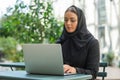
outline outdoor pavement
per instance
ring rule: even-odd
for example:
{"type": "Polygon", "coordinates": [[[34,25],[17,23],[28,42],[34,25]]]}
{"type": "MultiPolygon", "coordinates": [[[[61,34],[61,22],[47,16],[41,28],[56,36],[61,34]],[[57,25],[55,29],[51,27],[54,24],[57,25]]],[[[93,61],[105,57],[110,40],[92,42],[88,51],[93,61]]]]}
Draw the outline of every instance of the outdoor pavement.
{"type": "MultiPolygon", "coordinates": [[[[105,80],[120,80],[120,68],[116,67],[112,67],[108,66],[107,68],[106,66],[107,77],[105,77],[105,80]]],[[[101,80],[103,78],[100,77],[96,78],[101,80]]],[[[102,70],[100,67],[100,72],[102,70]]]]}

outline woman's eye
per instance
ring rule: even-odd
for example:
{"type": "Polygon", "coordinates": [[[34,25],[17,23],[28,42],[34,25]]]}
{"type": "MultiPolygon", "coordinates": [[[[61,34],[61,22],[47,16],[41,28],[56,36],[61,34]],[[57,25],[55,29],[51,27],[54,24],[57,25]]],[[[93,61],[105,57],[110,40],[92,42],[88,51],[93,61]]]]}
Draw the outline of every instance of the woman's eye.
{"type": "Polygon", "coordinates": [[[65,22],[69,20],[65,19],[64,22],[65,20],[65,22]]]}
{"type": "Polygon", "coordinates": [[[71,20],[71,22],[75,22],[77,20],[71,20]]]}
{"type": "Polygon", "coordinates": [[[65,22],[69,22],[68,21],[72,22],[76,22],[76,20],[74,19],[64,19],[65,22]]]}

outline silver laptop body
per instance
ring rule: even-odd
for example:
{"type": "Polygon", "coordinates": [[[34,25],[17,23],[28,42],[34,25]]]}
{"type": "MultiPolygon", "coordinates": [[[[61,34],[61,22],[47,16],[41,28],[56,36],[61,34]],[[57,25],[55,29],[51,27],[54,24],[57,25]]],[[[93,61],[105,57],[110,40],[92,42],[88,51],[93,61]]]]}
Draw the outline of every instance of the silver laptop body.
{"type": "Polygon", "coordinates": [[[25,64],[25,68],[27,72],[27,73],[40,74],[44,74],[59,75],[64,75],[63,64],[62,52],[61,45],[59,44],[23,44],[22,48],[23,47],[24,58],[25,64]]]}

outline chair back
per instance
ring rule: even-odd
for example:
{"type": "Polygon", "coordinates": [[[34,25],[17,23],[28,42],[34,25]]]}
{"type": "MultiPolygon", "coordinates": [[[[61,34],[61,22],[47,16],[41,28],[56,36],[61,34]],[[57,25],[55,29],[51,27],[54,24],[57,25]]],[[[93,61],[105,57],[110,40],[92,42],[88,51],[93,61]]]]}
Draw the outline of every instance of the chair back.
{"type": "Polygon", "coordinates": [[[102,67],[102,73],[101,71],[97,73],[99,74],[96,76],[101,77],[102,77],[102,80],[104,80],[105,77],[107,77],[106,67],[108,66],[107,62],[100,62],[99,67],[102,67]]]}

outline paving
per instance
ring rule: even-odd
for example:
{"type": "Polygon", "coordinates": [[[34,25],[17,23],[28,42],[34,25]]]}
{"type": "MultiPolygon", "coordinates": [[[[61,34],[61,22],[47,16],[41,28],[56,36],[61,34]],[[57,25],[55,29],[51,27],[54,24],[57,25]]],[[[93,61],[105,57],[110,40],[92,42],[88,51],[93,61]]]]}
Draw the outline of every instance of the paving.
{"type": "MultiPolygon", "coordinates": [[[[120,80],[120,68],[116,67],[113,67],[109,66],[107,68],[106,66],[107,77],[105,77],[105,80],[120,80]]],[[[99,77],[98,77],[97,79],[103,79],[99,77]]],[[[100,67],[100,72],[102,70],[100,67]]]]}

